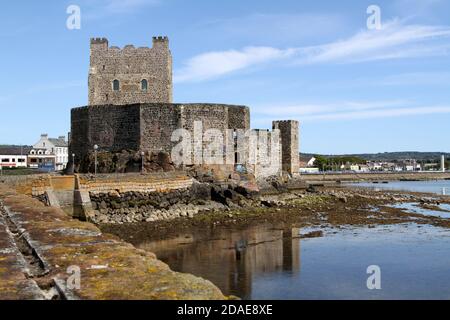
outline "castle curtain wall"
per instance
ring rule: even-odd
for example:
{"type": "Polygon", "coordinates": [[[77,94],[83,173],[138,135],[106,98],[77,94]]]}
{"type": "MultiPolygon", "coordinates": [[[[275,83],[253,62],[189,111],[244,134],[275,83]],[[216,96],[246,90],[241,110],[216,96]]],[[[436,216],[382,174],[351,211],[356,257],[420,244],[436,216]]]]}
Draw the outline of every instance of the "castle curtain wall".
{"type": "MultiPolygon", "coordinates": [[[[134,105],[114,105],[92,106],[73,109],[71,115],[71,139],[70,152],[74,152],[79,159],[93,152],[93,146],[97,144],[102,151],[117,152],[123,150],[146,151],[164,151],[170,153],[173,147],[178,142],[171,142],[172,133],[177,129],[182,128],[191,132],[193,138],[194,121],[202,122],[203,132],[208,129],[217,129],[221,131],[225,140],[226,129],[249,129],[249,107],[228,105],[208,104],[136,104],[134,105]]],[[[204,141],[203,145],[208,144],[204,141]]]]}
{"type": "Polygon", "coordinates": [[[170,153],[174,144],[176,144],[171,142],[172,133],[179,127],[180,110],[175,105],[169,104],[146,104],[140,106],[140,150],[148,151],[152,152],[163,151],[170,153]]]}

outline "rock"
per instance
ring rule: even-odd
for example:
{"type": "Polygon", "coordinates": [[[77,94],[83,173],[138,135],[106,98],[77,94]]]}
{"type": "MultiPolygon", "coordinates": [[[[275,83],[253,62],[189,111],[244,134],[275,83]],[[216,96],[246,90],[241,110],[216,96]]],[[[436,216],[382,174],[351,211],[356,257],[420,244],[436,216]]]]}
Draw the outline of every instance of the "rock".
{"type": "Polygon", "coordinates": [[[227,190],[224,190],[223,195],[227,198],[234,201],[238,199],[238,193],[233,190],[229,189],[225,189],[227,190]]]}
{"type": "Polygon", "coordinates": [[[249,198],[256,196],[259,192],[259,189],[256,183],[248,181],[249,182],[241,182],[238,186],[234,187],[234,191],[243,196],[249,198]]]}
{"type": "Polygon", "coordinates": [[[98,220],[99,223],[107,223],[108,221],[108,217],[106,215],[102,214],[100,214],[97,220],[98,220]]]}
{"type": "Polygon", "coordinates": [[[167,201],[163,201],[159,204],[159,208],[164,209],[168,208],[170,207],[170,203],[167,201]]]}
{"type": "Polygon", "coordinates": [[[114,201],[111,202],[111,207],[114,209],[120,209],[122,207],[121,203],[114,201]]]}
{"type": "Polygon", "coordinates": [[[261,204],[267,207],[276,207],[276,203],[272,201],[268,200],[263,200],[262,199],[261,204]]]}
{"type": "Polygon", "coordinates": [[[271,184],[278,192],[286,192],[289,190],[287,190],[286,186],[279,181],[272,181],[271,184]]]}
{"type": "Polygon", "coordinates": [[[309,238],[322,237],[323,235],[323,231],[319,230],[320,231],[314,231],[301,235],[301,238],[309,238]]]}
{"type": "Polygon", "coordinates": [[[218,187],[220,186],[214,186],[214,184],[211,188],[211,200],[227,205],[227,198],[224,196],[222,188],[218,187]]]}
{"type": "Polygon", "coordinates": [[[120,198],[120,195],[118,191],[115,190],[108,193],[108,195],[109,197],[114,198],[120,198]]]}
{"type": "Polygon", "coordinates": [[[342,203],[347,203],[348,201],[347,197],[343,196],[340,196],[342,197],[339,197],[339,201],[344,202],[342,203]]]}

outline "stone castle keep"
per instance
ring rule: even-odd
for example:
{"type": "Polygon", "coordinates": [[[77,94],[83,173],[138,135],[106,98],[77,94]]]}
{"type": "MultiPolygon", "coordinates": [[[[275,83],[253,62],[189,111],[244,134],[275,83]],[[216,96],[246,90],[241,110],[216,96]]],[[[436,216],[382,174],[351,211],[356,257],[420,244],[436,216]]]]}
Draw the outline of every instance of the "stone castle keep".
{"type": "MultiPolygon", "coordinates": [[[[89,81],[89,106],[77,108],[71,110],[71,125],[70,154],[75,154],[74,166],[81,172],[92,171],[92,159],[95,145],[99,146],[98,152],[114,154],[112,158],[116,158],[125,151],[135,155],[130,161],[141,162],[136,155],[143,152],[147,154],[170,153],[178,142],[171,142],[172,132],[181,128],[193,133],[195,123],[201,122],[203,131],[210,129],[217,129],[226,137],[230,130],[250,130],[250,109],[245,106],[201,103],[189,104],[172,103],[172,58],[167,37],[153,37],[153,48],[136,48],[130,44],[121,49],[117,47],[110,47],[107,38],[91,38],[89,81]]],[[[273,129],[279,129],[279,136],[265,130],[255,130],[254,132],[266,131],[268,149],[278,154],[275,163],[239,163],[246,166],[249,171],[260,177],[281,174],[282,169],[292,175],[298,174],[299,126],[297,120],[273,121],[273,129]]],[[[246,142],[251,145],[250,139],[246,142]]]]}
{"type": "Polygon", "coordinates": [[[153,48],[143,47],[139,48],[129,45],[122,49],[115,47],[109,47],[108,40],[104,38],[91,39],[90,54],[89,89],[89,105],[104,105],[108,104],[119,105],[139,103],[172,103],[172,58],[167,37],[153,37],[153,48]]]}

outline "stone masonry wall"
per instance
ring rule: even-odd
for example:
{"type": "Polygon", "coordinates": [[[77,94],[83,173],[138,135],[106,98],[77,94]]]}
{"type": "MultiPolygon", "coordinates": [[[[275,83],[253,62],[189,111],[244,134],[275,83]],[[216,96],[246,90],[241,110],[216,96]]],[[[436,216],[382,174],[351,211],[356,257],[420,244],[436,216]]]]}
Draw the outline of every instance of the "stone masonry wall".
{"type": "Polygon", "coordinates": [[[123,150],[154,152],[164,151],[170,153],[173,147],[178,142],[171,142],[171,137],[174,130],[182,128],[193,131],[195,121],[202,121],[203,131],[212,128],[220,129],[225,139],[226,129],[239,129],[248,130],[250,117],[248,107],[240,106],[212,104],[136,104],[134,105],[114,105],[94,106],[72,109],[70,153],[75,153],[75,163],[77,164],[88,156],[93,153],[93,148],[96,143],[99,147],[99,151],[115,152],[123,150]]]}
{"type": "Polygon", "coordinates": [[[280,131],[282,150],[282,165],[283,171],[287,171],[291,175],[299,175],[299,122],[294,120],[288,120],[286,121],[273,121],[273,129],[279,129],[280,131]]]}
{"type": "Polygon", "coordinates": [[[155,173],[147,175],[134,174],[120,175],[98,175],[95,177],[80,177],[80,187],[83,191],[87,191],[91,194],[108,193],[113,191],[121,193],[132,192],[142,192],[146,193],[153,192],[168,192],[172,190],[185,189],[190,188],[193,183],[193,179],[182,173],[173,172],[171,173],[155,173]]]}
{"type": "Polygon", "coordinates": [[[109,47],[108,40],[104,38],[97,38],[91,39],[89,82],[89,105],[98,105],[111,104],[118,105],[138,103],[171,103],[173,87],[172,82],[172,57],[169,48],[169,41],[167,37],[153,37],[153,48],[144,47],[136,48],[130,44],[121,49],[117,47],[109,47]],[[119,90],[114,90],[113,85],[114,80],[119,80],[119,90]],[[147,90],[143,89],[141,83],[144,79],[147,81],[147,90]]]}
{"type": "Polygon", "coordinates": [[[172,149],[171,136],[173,131],[179,128],[179,124],[180,110],[173,105],[169,104],[153,104],[149,105],[142,105],[140,111],[140,128],[141,142],[140,146],[142,150],[155,151],[162,151],[170,153],[172,149]]]}
{"type": "Polygon", "coordinates": [[[75,153],[75,160],[78,161],[91,152],[96,144],[100,147],[100,151],[107,150],[112,152],[130,149],[133,150],[139,150],[140,142],[140,105],[127,105],[126,107],[110,105],[105,107],[92,106],[88,108],[80,108],[72,109],[71,115],[72,119],[71,131],[70,154],[75,153]]]}

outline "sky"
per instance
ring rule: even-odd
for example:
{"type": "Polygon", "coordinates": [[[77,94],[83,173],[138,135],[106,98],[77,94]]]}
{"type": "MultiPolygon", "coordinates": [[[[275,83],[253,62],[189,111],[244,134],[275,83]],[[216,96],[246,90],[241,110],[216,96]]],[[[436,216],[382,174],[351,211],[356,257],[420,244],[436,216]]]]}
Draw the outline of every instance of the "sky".
{"type": "Polygon", "coordinates": [[[174,103],[209,102],[247,105],[251,108],[252,128],[271,128],[272,120],[294,119],[300,121],[300,152],[330,154],[361,153],[400,151],[450,151],[450,0],[342,0],[338,1],[258,0],[69,0],[28,1],[5,1],[0,12],[0,144],[35,144],[42,132],[54,137],[67,134],[70,129],[70,108],[87,105],[87,83],[89,64],[89,38],[94,37],[107,37],[111,46],[151,46],[152,36],[169,36],[174,66],[174,103]],[[67,29],[68,9],[73,4],[80,8],[80,29],[67,29]],[[373,29],[373,11],[367,11],[372,4],[380,9],[381,25],[373,29]]]}

